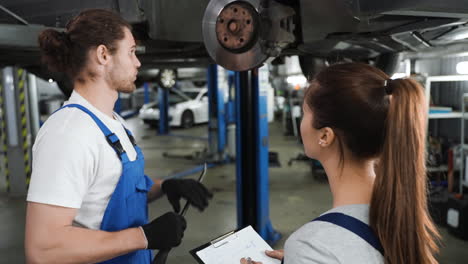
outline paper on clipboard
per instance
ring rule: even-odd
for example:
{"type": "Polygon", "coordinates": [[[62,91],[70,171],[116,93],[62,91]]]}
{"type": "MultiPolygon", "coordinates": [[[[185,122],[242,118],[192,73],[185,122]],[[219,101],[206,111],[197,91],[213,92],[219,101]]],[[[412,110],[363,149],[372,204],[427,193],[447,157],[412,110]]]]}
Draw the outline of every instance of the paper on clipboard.
{"type": "Polygon", "coordinates": [[[247,227],[235,233],[215,242],[211,243],[211,245],[197,252],[196,255],[206,264],[239,264],[241,258],[251,257],[252,260],[259,261],[265,264],[280,264],[281,261],[271,258],[265,255],[265,250],[273,250],[250,225],[247,227]]]}

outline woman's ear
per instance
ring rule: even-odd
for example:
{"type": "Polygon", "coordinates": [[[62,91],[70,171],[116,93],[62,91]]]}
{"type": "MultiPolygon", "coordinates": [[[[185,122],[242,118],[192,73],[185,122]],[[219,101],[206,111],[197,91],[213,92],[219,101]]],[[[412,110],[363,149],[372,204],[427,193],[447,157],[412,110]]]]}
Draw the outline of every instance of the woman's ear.
{"type": "Polygon", "coordinates": [[[336,136],[333,130],[329,127],[325,127],[319,130],[319,145],[323,147],[325,147],[329,146],[334,143],[336,136]]]}

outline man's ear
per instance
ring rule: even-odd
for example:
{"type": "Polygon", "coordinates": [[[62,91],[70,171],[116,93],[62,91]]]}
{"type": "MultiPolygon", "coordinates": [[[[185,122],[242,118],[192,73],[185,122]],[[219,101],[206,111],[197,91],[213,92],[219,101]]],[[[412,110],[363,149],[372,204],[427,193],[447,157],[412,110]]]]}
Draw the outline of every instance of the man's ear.
{"type": "Polygon", "coordinates": [[[110,53],[108,49],[105,45],[99,45],[96,49],[96,58],[98,63],[102,65],[106,65],[109,63],[110,59],[110,53]]]}
{"type": "Polygon", "coordinates": [[[331,127],[325,127],[321,129],[320,130],[320,136],[319,140],[320,144],[322,147],[326,147],[331,145],[333,144],[335,139],[336,139],[336,135],[331,127]]]}

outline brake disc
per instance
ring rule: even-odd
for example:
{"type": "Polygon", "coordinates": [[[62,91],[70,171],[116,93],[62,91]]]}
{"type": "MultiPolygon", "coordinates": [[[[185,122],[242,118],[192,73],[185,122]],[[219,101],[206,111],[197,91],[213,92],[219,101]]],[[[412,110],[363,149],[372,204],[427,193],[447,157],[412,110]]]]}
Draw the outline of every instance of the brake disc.
{"type": "Polygon", "coordinates": [[[241,1],[235,0],[212,0],[208,5],[203,18],[203,37],[206,48],[210,56],[220,65],[227,69],[237,71],[245,71],[259,66],[269,58],[269,55],[262,51],[260,34],[261,32],[261,23],[259,14],[260,0],[245,0],[241,1]]]}

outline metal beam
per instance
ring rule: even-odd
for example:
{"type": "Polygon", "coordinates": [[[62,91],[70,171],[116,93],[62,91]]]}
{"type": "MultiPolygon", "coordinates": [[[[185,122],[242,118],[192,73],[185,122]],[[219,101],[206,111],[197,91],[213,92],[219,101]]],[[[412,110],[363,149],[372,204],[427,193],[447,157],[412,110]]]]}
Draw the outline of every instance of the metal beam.
{"type": "Polygon", "coordinates": [[[440,47],[433,48],[425,50],[421,50],[420,52],[409,52],[405,54],[405,57],[411,59],[425,59],[438,58],[445,57],[443,58],[452,57],[459,57],[468,56],[468,42],[463,42],[457,44],[447,45],[440,47]]]}
{"type": "Polygon", "coordinates": [[[0,6],[0,10],[1,10],[18,21],[24,24],[24,25],[28,25],[29,23],[25,20],[16,14],[5,7],[1,5],[0,6]]]}
{"type": "Polygon", "coordinates": [[[438,0],[398,0],[386,1],[364,0],[353,0],[350,5],[354,7],[354,10],[364,14],[379,14],[410,15],[418,16],[455,18],[466,17],[468,13],[468,2],[465,0],[462,1],[458,0],[446,0],[442,1],[438,0]]]}
{"type": "Polygon", "coordinates": [[[37,25],[18,25],[4,24],[0,24],[0,48],[20,49],[24,49],[35,50],[39,51],[38,39],[39,33],[48,28],[43,26],[37,25]]]}
{"type": "MultiPolygon", "coordinates": [[[[24,0],[20,1],[16,0],[2,0],[2,4],[7,8],[31,23],[49,26],[66,26],[67,21],[84,9],[94,8],[115,9],[115,4],[114,0],[86,0],[74,1],[52,0],[24,0]]],[[[5,15],[0,16],[0,21],[5,21],[5,15]]]]}

